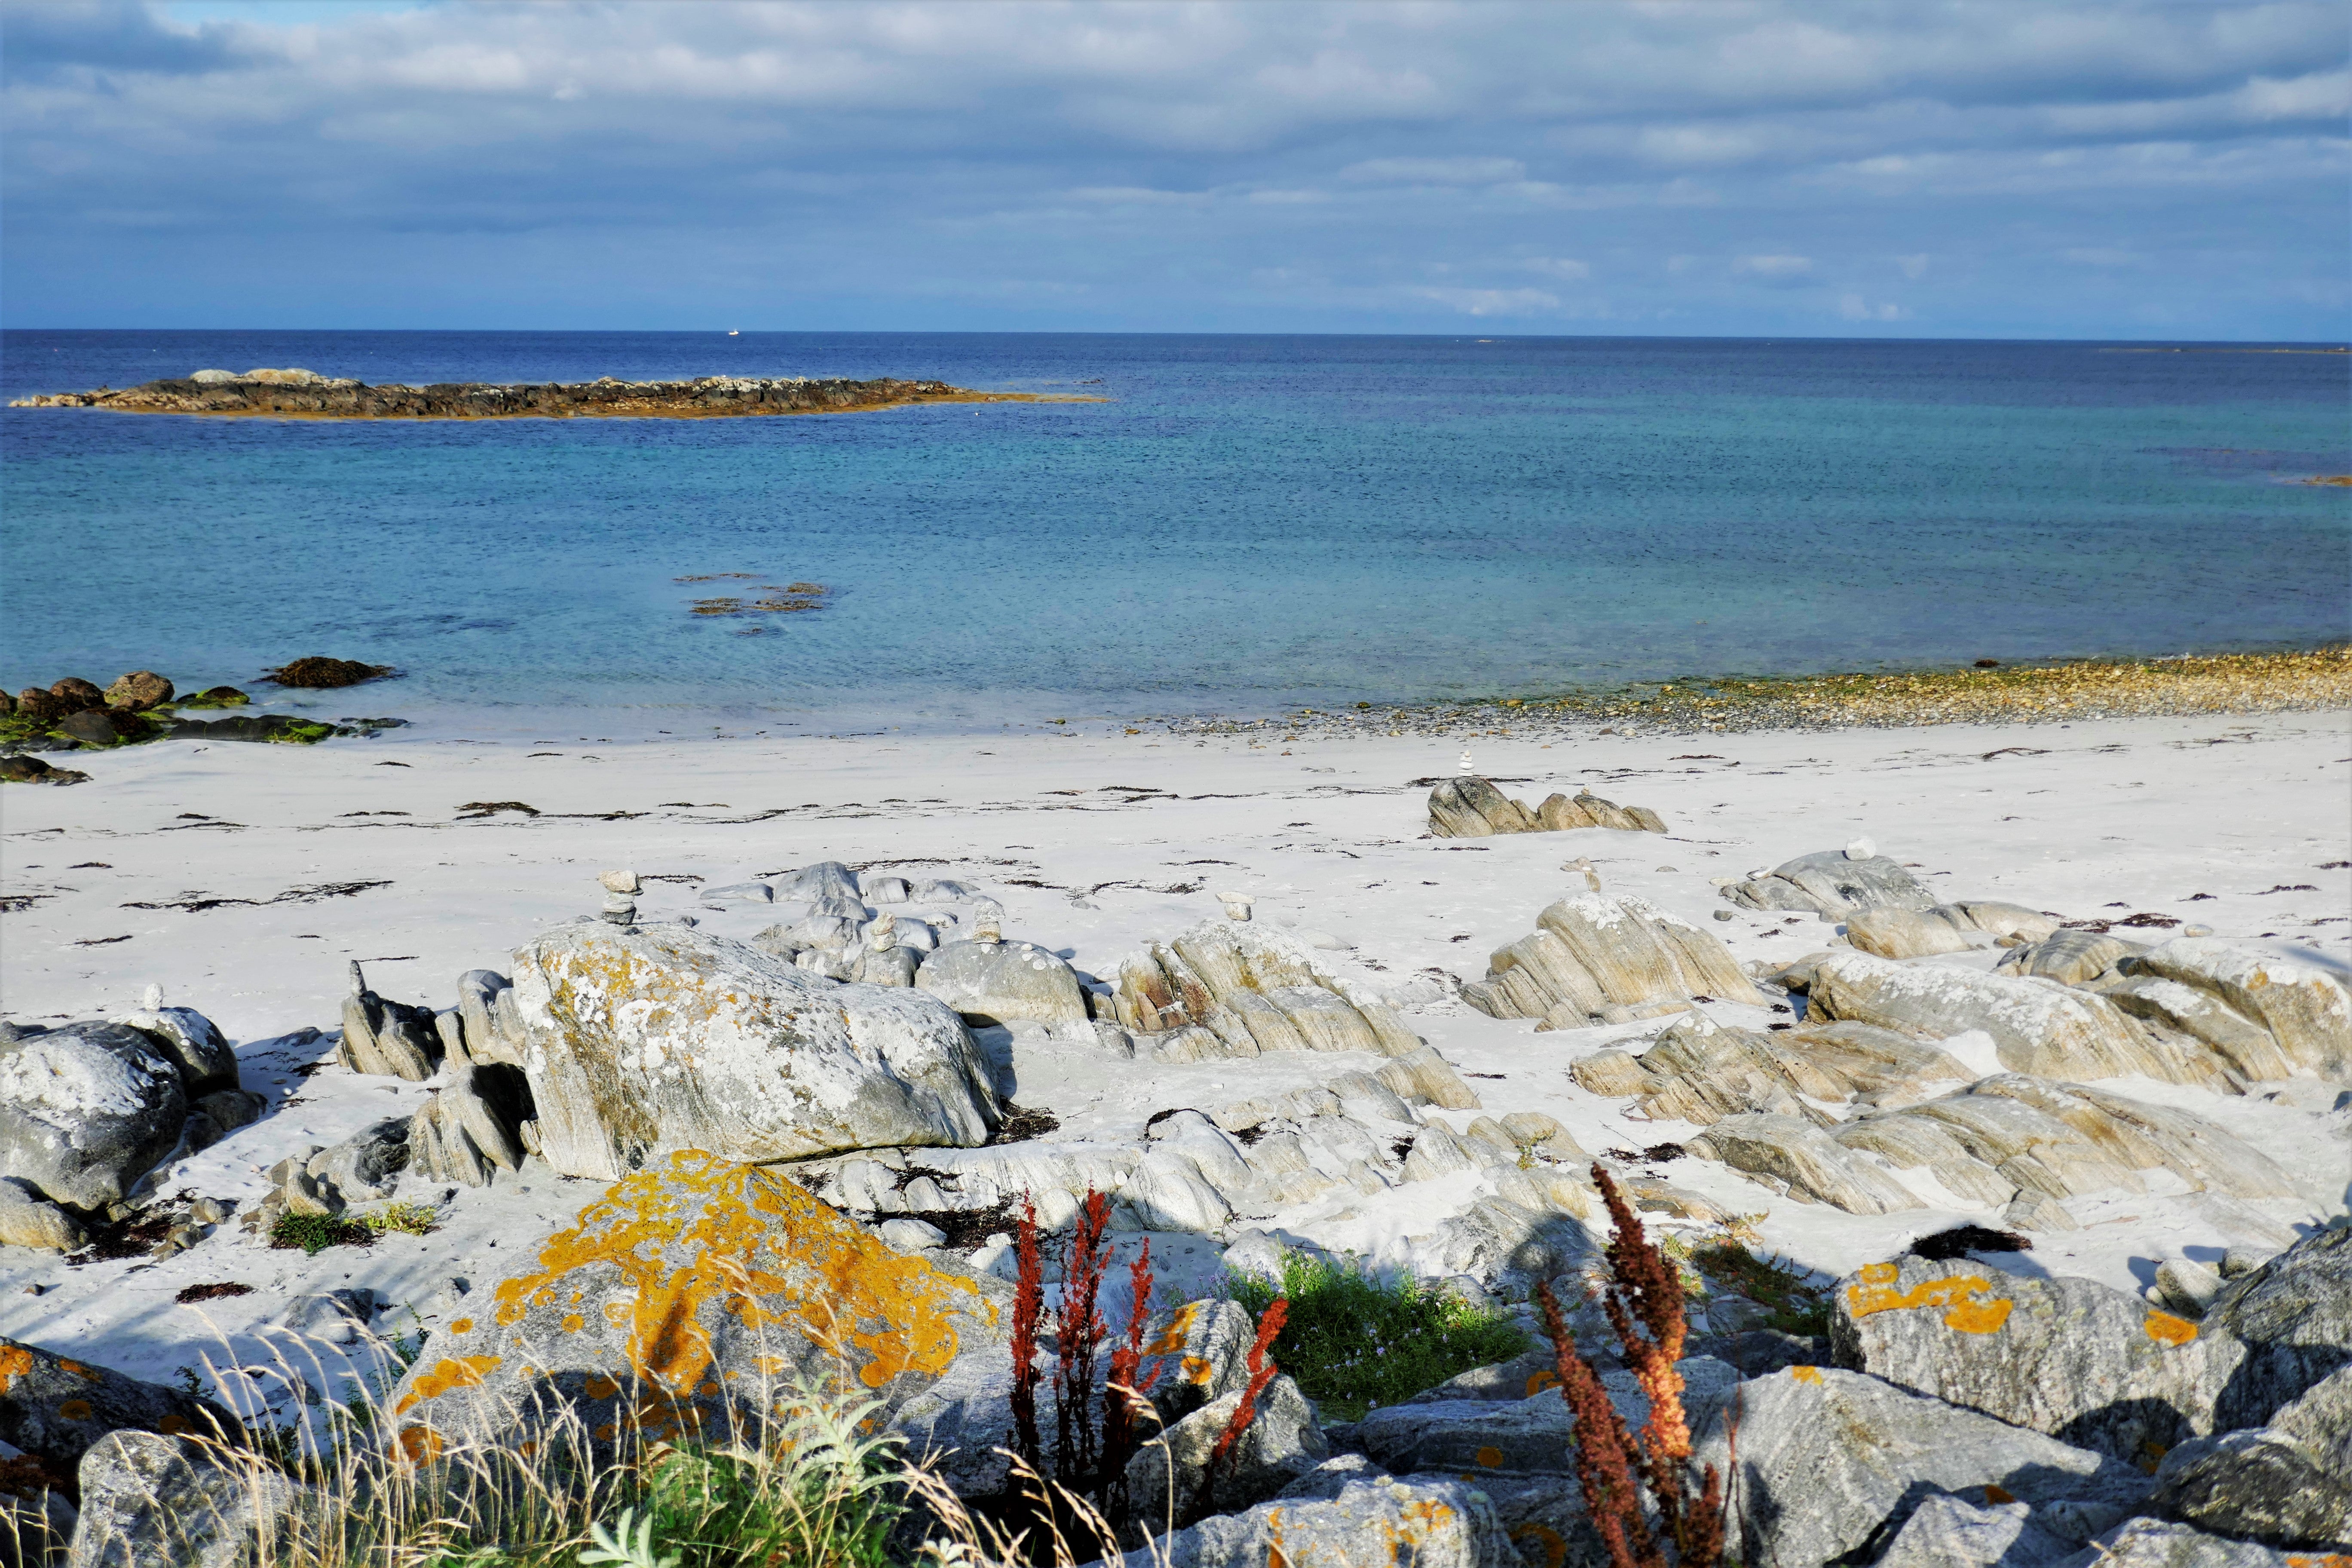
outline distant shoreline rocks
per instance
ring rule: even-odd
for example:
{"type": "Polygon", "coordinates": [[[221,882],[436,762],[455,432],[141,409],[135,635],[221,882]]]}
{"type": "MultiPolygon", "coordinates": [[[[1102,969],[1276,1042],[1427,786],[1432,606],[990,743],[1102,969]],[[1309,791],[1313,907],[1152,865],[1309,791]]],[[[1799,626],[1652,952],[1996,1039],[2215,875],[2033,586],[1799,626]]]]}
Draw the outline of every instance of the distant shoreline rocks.
{"type": "MultiPolygon", "coordinates": [[[[397,718],[356,719],[337,723],[291,715],[232,713],[206,721],[181,711],[244,708],[252,702],[247,692],[220,684],[182,698],[172,680],[157,672],[142,669],[125,674],[102,689],[85,679],[66,676],[47,688],[28,687],[12,696],[0,689],[0,782],[68,784],[87,782],[88,773],[51,767],[28,752],[108,749],[170,738],[309,744],[335,736],[370,735],[407,723],[397,718]]],[[[265,676],[283,686],[319,689],[341,687],[399,673],[389,667],[314,656],[293,661],[265,676]]]]}
{"type": "Polygon", "coordinates": [[[845,412],[939,403],[1103,401],[1094,396],[982,392],[932,380],[707,376],[690,380],[632,383],[606,376],[589,383],[381,384],[320,375],[304,368],[257,369],[240,374],[208,369],[127,389],[38,395],[11,401],[10,408],[93,407],[123,412],[291,418],[474,419],[530,417],[712,417],[845,412]]]}

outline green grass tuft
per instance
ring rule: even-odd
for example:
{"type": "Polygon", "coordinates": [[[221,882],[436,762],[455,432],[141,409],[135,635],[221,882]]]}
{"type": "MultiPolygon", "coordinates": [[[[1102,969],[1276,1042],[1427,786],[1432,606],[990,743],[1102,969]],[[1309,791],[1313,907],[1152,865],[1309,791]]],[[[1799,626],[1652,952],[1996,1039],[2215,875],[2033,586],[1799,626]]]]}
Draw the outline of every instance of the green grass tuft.
{"type": "Polygon", "coordinates": [[[1285,1253],[1280,1285],[1255,1278],[1229,1277],[1227,1293],[1255,1316],[1278,1297],[1287,1297],[1290,1315],[1272,1352],[1275,1361],[1328,1415],[1356,1421],[1372,1407],[1392,1405],[1473,1368],[1512,1359],[1532,1347],[1533,1340],[1505,1313],[1468,1304],[1449,1291],[1402,1277],[1390,1282],[1344,1263],[1285,1253]]]}

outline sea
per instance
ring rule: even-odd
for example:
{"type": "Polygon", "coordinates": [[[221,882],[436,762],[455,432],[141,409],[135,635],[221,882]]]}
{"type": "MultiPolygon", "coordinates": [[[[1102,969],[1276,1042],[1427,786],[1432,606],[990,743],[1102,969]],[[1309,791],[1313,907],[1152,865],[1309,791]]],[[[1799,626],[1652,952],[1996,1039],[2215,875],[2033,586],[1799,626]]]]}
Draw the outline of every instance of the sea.
{"type": "Polygon", "coordinates": [[[0,409],[0,679],[16,688],[152,668],[193,690],[314,653],[395,666],[402,679],[294,700],[318,712],[406,715],[437,733],[638,735],[945,728],[1525,696],[1695,676],[1908,669],[1972,662],[2306,647],[2352,637],[2352,489],[2306,481],[2352,472],[2352,356],[2320,345],[1566,337],[1084,334],[10,331],[0,334],[0,387],[8,397],[268,365],[406,384],[744,376],[936,377],[965,387],[1097,398],[785,417],[401,423],[227,420],[47,409],[0,409]],[[821,607],[784,613],[749,606],[796,597],[821,607]]]}

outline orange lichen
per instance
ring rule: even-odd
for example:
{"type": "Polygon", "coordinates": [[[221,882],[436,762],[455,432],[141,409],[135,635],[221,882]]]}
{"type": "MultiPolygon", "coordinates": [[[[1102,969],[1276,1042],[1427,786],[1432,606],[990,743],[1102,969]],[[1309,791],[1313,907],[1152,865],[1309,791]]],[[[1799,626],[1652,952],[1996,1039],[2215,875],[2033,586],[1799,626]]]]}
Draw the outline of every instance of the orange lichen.
{"type": "Polygon", "coordinates": [[[94,1408],[89,1401],[77,1398],[61,1402],[57,1407],[58,1416],[69,1421],[88,1421],[95,1415],[94,1408]]]}
{"type": "Polygon", "coordinates": [[[438,1458],[445,1446],[440,1435],[425,1426],[415,1426],[403,1429],[397,1436],[398,1446],[410,1463],[420,1466],[429,1464],[438,1458]]]}
{"type": "Polygon", "coordinates": [[[2176,1347],[2197,1338],[2198,1329],[2194,1323],[2171,1314],[2160,1311],[2151,1311],[2142,1326],[2147,1337],[2162,1344],[2176,1347]]]}
{"type": "Polygon", "coordinates": [[[1556,1371],[1547,1368],[1531,1374],[1527,1380],[1526,1395],[1530,1398],[1538,1394],[1559,1386],[1559,1378],[1556,1371]]]}
{"type": "Polygon", "coordinates": [[[1206,1388],[1212,1381],[1214,1370],[1213,1365],[1206,1357],[1186,1356],[1181,1362],[1181,1375],[1185,1381],[1206,1388]]]}
{"type": "MultiPolygon", "coordinates": [[[[158,1420],[157,1426],[161,1433],[167,1436],[175,1436],[194,1431],[194,1424],[184,1417],[174,1414],[166,1414],[158,1420]]],[[[69,1402],[77,1405],[82,1402],[69,1402]]]]}
{"type": "Polygon", "coordinates": [[[1499,1447],[1492,1446],[1486,1446],[1479,1448],[1475,1456],[1477,1463],[1483,1467],[1490,1468],[1499,1468],[1503,1464],[1505,1456],[1499,1447]]]}
{"type": "Polygon", "coordinates": [[[1934,1307],[1945,1308],[1943,1325],[1958,1331],[1984,1334],[2000,1331],[2015,1305],[2012,1300],[1993,1295],[1993,1284],[1982,1275],[1958,1275],[1922,1280],[1905,1292],[1895,1289],[1891,1284],[1900,1274],[1895,1265],[1885,1263],[1868,1266],[1858,1272],[1861,1282],[1848,1289],[1849,1314],[1857,1319],[1885,1310],[1934,1307]]]}
{"type": "Polygon", "coordinates": [[[475,1326],[471,1317],[455,1320],[448,1326],[450,1333],[460,1334],[471,1332],[475,1326]]]}
{"type": "Polygon", "coordinates": [[[635,1373],[670,1391],[691,1389],[715,1363],[707,1310],[724,1311],[752,1331],[772,1324],[786,1327],[852,1362],[866,1386],[879,1389],[903,1373],[942,1373],[960,1349],[957,1319],[969,1315],[994,1321],[995,1310],[972,1283],[896,1251],[784,1177],[694,1150],[673,1153],[666,1167],[625,1178],[541,1247],[535,1268],[497,1287],[498,1321],[510,1328],[532,1308],[556,1304],[583,1268],[617,1269],[630,1300],[607,1303],[614,1319],[629,1322],[624,1355],[635,1373]]]}
{"type": "Polygon", "coordinates": [[[1541,1551],[1540,1568],[1561,1568],[1567,1558],[1567,1542],[1554,1528],[1530,1520],[1511,1527],[1509,1537],[1526,1554],[1530,1542],[1541,1551]]]}
{"type": "MultiPolygon", "coordinates": [[[[1177,1353],[1182,1350],[1198,1318],[1199,1303],[1191,1303],[1174,1311],[1160,1335],[1146,1347],[1146,1354],[1159,1355],[1177,1353]]],[[[1187,1375],[1191,1376],[1191,1364],[1195,1358],[1186,1358],[1187,1375]]]]}
{"type": "Polygon", "coordinates": [[[1789,1368],[1793,1380],[1800,1382],[1819,1384],[1823,1383],[1820,1368],[1810,1365],[1799,1365],[1789,1368]]]}
{"type": "Polygon", "coordinates": [[[11,1345],[0,1348],[0,1394],[8,1393],[17,1379],[34,1370],[35,1362],[31,1352],[23,1347],[11,1345]]]}
{"type": "Polygon", "coordinates": [[[503,1363],[503,1357],[493,1354],[441,1360],[431,1371],[417,1377],[408,1393],[395,1405],[394,1415],[404,1414],[417,1404],[458,1388],[482,1386],[488,1373],[503,1363]]]}
{"type": "Polygon", "coordinates": [[[562,1322],[562,1331],[567,1333],[578,1333],[584,1326],[584,1318],[577,1312],[565,1315],[562,1322]]]}
{"type": "Polygon", "coordinates": [[[2015,1496],[2005,1489],[1994,1483],[1988,1483],[1983,1487],[1984,1501],[1990,1505],[1998,1505],[2011,1503],[2016,1500],[2015,1496]]]}

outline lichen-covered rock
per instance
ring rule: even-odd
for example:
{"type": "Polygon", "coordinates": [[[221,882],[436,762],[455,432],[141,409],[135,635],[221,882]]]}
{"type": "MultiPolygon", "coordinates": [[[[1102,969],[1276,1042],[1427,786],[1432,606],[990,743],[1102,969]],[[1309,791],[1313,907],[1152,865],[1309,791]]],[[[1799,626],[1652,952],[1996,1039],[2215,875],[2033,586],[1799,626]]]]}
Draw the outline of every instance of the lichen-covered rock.
{"type": "Polygon", "coordinates": [[[1464,999],[1495,1017],[1542,1017],[1554,1027],[1582,1027],[1589,1020],[1619,1021],[1686,1005],[1696,996],[1761,1005],[1762,998],[1718,938],[1643,900],[1585,893],[1560,900],[1539,913],[1537,931],[1493,952],[1486,978],[1464,989],[1464,999]]]}
{"type": "Polygon", "coordinates": [[[2260,1541],[2280,1546],[2352,1552],[2352,1367],[2342,1368],[2279,1410],[2266,1427],[2238,1430],[2179,1445],[2166,1455],[2149,1506],[2152,1511],[2221,1534],[2260,1541]]]}
{"type": "Polygon", "coordinates": [[[1801,1202],[1825,1203],[1855,1214],[1885,1214],[1926,1206],[1923,1201],[1898,1182],[1809,1121],[1791,1116],[1748,1113],[1723,1119],[1685,1146],[1693,1152],[1763,1178],[1801,1202]]]}
{"type": "Polygon", "coordinates": [[[753,947],[681,926],[617,927],[589,919],[552,928],[515,955],[515,991],[528,1042],[524,1058],[542,1153],[559,1173],[613,1179],[666,1151],[699,1148],[723,1159],[758,1163],[864,1147],[982,1144],[999,1116],[987,1062],[964,1023],[943,1003],[919,990],[825,984],[753,947]]]}
{"type": "Polygon", "coordinates": [[[123,1430],[106,1436],[83,1456],[79,1468],[80,1512],[67,1568],[247,1568],[280,1561],[293,1542],[316,1534],[315,1522],[325,1505],[319,1495],[257,1460],[229,1459],[184,1438],[123,1430]]]}
{"type": "Polygon", "coordinates": [[[1083,991],[1070,965],[1053,952],[1025,942],[959,942],[945,944],[924,959],[915,975],[915,985],[945,1003],[971,1023],[988,1026],[1025,1019],[1051,1026],[1085,1024],[1087,1017],[1083,991]]]}
{"type": "Polygon", "coordinates": [[[170,701],[175,693],[171,679],[149,670],[137,670],[119,677],[103,690],[102,698],[109,705],[136,711],[142,711],[170,701]]]}
{"type": "Polygon", "coordinates": [[[88,1450],[109,1433],[125,1428],[172,1436],[192,1436],[216,1441],[242,1441],[244,1428],[226,1411],[207,1400],[132,1378],[110,1369],[11,1339],[0,1338],[0,1440],[53,1465],[69,1468],[79,1463],[88,1450]]]}
{"type": "Polygon", "coordinates": [[[2033,1523],[2095,1510],[2112,1522],[2145,1492],[2147,1478],[2123,1461],[1843,1370],[1797,1365],[1743,1384],[1714,1406],[1694,1447],[1694,1468],[1714,1465],[1735,1500],[1727,1531],[1726,1558],[1745,1563],[1804,1564],[1874,1561],[1927,1498],[1939,1491],[1987,1501],[1989,1487],[2027,1506],[2033,1523]]]}
{"type": "Polygon", "coordinates": [[[54,1202],[95,1211],[120,1202],[149,1170],[179,1143],[189,1103],[178,1064],[157,1039],[123,1025],[83,1022],[0,1043],[0,1175],[21,1177],[54,1202]]]}
{"type": "Polygon", "coordinates": [[[1836,1363],[1900,1386],[2150,1468],[2175,1442],[2212,1430],[2215,1400],[2245,1352],[2235,1341],[2201,1331],[2200,1325],[2095,1281],[2074,1278],[2027,1279],[1964,1259],[1939,1261],[1907,1257],[1866,1267],[1841,1283],[1833,1298],[1831,1339],[1836,1363]]]}
{"type": "Polygon", "coordinates": [[[1410,1481],[1383,1477],[1374,1480],[1349,1481],[1333,1499],[1272,1500],[1241,1514],[1213,1517],[1126,1554],[1125,1568],[1266,1568],[1277,1563],[1290,1568],[1528,1568],[1489,1499],[1467,1482],[1418,1478],[1410,1481]]]}
{"type": "Polygon", "coordinates": [[[2134,960],[2137,971],[2180,982],[2216,995],[2239,1013],[2263,1025],[2291,1061],[2332,1079],[2352,1079],[2352,993],[2340,979],[2315,964],[2218,939],[2176,937],[2134,960]]]}
{"type": "Polygon", "coordinates": [[[566,1406],[579,1413],[595,1441],[710,1436],[754,1429],[801,1377],[882,1402],[886,1417],[944,1375],[961,1354],[1005,1342],[1008,1288],[897,1250],[782,1174],[683,1151],[616,1184],[566,1227],[527,1247],[513,1272],[467,1300],[471,1312],[449,1321],[393,1393],[387,1413],[403,1450],[420,1460],[458,1441],[508,1441],[566,1406]]]}

